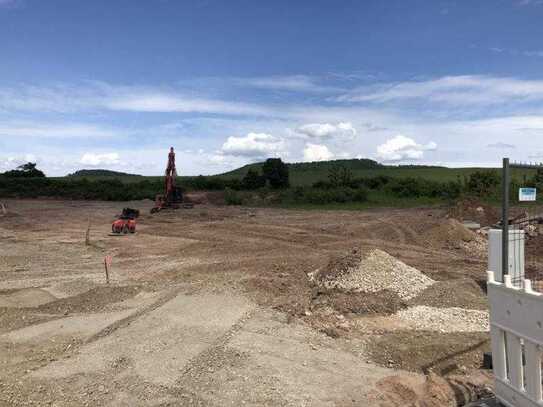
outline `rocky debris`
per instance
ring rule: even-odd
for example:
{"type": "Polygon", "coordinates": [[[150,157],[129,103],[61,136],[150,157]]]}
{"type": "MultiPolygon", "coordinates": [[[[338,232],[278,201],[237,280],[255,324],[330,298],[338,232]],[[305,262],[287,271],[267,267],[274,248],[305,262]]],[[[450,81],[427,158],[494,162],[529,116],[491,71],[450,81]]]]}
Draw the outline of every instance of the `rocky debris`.
{"type": "Polygon", "coordinates": [[[401,319],[410,323],[415,330],[424,330],[435,331],[443,333],[452,332],[485,332],[489,331],[489,321],[488,312],[479,310],[467,310],[459,307],[443,308],[439,308],[420,305],[398,311],[396,315],[401,319]]]}
{"type": "Polygon", "coordinates": [[[357,250],[341,259],[337,259],[330,262],[327,267],[310,274],[310,279],[319,285],[329,289],[335,288],[347,291],[375,293],[384,290],[389,290],[397,294],[400,299],[409,300],[435,282],[418,270],[409,266],[383,251],[375,248],[365,257],[357,250]]]}

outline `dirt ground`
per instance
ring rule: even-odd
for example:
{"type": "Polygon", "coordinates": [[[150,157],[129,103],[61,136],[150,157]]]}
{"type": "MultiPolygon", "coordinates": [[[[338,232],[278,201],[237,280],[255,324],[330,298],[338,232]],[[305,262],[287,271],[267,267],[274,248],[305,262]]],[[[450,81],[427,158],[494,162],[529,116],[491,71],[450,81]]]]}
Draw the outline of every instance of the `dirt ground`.
{"type": "Polygon", "coordinates": [[[9,212],[0,218],[0,405],[109,406],[245,405],[292,406],[454,406],[476,396],[491,382],[487,373],[479,370],[482,352],[489,348],[488,333],[447,333],[416,331],[392,315],[411,304],[448,307],[453,306],[487,309],[483,291],[487,252],[450,222],[447,209],[384,209],[361,211],[310,211],[212,206],[206,203],[187,209],[149,215],[149,201],[118,203],[45,200],[4,200],[9,212]],[[307,275],[338,257],[353,251],[378,248],[439,281],[407,304],[390,292],[355,294],[319,289],[310,282],[307,275]],[[109,236],[111,221],[126,205],[142,210],[136,235],[109,236]],[[105,284],[104,256],[111,255],[110,285],[105,284]],[[90,221],[90,245],[85,245],[85,232],[90,221]]]}

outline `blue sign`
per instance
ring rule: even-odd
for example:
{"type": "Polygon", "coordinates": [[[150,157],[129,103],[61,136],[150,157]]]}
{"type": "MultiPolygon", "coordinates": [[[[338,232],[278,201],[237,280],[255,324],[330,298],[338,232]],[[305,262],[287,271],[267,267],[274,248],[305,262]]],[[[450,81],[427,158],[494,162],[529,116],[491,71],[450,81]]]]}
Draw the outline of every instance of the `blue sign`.
{"type": "Polygon", "coordinates": [[[523,202],[524,201],[536,201],[536,188],[520,188],[519,191],[519,201],[523,202]]]}

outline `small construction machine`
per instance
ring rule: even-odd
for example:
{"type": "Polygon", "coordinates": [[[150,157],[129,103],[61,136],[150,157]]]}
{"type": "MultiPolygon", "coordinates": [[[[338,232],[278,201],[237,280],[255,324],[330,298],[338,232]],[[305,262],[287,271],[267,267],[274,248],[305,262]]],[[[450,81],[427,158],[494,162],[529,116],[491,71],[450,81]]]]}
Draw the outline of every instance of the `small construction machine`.
{"type": "Polygon", "coordinates": [[[128,208],[124,208],[122,212],[118,217],[112,224],[112,234],[121,234],[135,233],[136,229],[136,219],[139,215],[139,210],[128,208]]]}
{"type": "Polygon", "coordinates": [[[175,185],[175,180],[177,175],[175,163],[175,154],[174,149],[172,146],[168,155],[168,161],[165,173],[165,193],[155,196],[155,206],[151,209],[151,213],[155,213],[165,209],[178,209],[183,201],[182,189],[175,185]]]}

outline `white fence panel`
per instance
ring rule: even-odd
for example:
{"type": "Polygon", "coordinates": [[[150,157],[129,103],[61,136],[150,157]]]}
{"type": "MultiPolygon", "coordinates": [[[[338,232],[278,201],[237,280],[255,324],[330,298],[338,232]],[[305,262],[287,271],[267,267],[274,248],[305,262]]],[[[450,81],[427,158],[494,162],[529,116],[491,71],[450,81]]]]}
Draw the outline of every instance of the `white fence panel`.
{"type": "Polygon", "coordinates": [[[524,280],[522,289],[511,285],[511,275],[504,276],[504,283],[495,281],[494,272],[488,271],[488,295],[490,306],[490,318],[493,364],[496,381],[495,391],[498,399],[508,407],[543,407],[542,394],[541,359],[543,347],[543,295],[532,290],[531,280],[524,280]]]}

